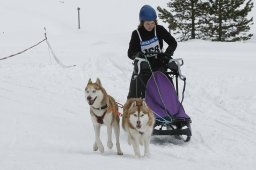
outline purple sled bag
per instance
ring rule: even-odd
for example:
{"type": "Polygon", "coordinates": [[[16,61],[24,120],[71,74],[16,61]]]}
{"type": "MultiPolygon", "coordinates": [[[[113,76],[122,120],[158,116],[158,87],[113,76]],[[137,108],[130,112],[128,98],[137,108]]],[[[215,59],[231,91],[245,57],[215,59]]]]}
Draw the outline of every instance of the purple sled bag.
{"type": "Polygon", "coordinates": [[[150,78],[147,83],[146,88],[145,96],[145,100],[147,104],[152,110],[154,113],[156,118],[163,118],[168,116],[168,113],[171,118],[180,119],[189,119],[189,116],[185,113],[184,109],[179,100],[176,94],[175,88],[167,76],[163,73],[159,71],[155,71],[157,72],[153,72],[150,78]]]}

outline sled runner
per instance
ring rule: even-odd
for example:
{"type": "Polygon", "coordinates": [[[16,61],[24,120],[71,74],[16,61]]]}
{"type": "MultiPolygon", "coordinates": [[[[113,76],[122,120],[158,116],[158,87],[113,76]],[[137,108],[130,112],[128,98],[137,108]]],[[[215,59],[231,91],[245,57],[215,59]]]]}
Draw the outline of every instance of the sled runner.
{"type": "MultiPolygon", "coordinates": [[[[145,87],[145,100],[147,104],[152,110],[154,113],[156,120],[155,127],[154,125],[153,135],[175,135],[177,138],[187,142],[189,141],[192,135],[190,123],[191,123],[190,117],[186,114],[182,104],[184,98],[184,94],[186,82],[186,77],[181,74],[181,67],[184,63],[182,59],[171,59],[168,64],[163,66],[165,68],[161,71],[153,71],[149,65],[151,75],[145,87]],[[184,83],[181,97],[179,91],[179,79],[181,79],[184,83]],[[181,102],[179,99],[180,96],[181,102]]],[[[145,72],[140,72],[143,68],[139,68],[143,62],[145,68],[145,62],[149,63],[147,57],[148,53],[145,57],[145,60],[137,64],[135,60],[135,72],[139,80],[142,76],[146,74],[145,72]],[[136,68],[136,63],[137,65],[138,68],[136,68]]],[[[163,53],[149,53],[151,54],[159,54],[163,55],[163,53]]]]}

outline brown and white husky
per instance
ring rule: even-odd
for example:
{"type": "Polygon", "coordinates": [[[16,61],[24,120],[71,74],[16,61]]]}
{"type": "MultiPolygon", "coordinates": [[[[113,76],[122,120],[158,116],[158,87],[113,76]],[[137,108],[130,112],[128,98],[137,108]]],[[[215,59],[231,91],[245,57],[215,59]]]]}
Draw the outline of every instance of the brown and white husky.
{"type": "Polygon", "coordinates": [[[128,144],[133,146],[134,152],[136,157],[141,157],[140,149],[139,145],[144,145],[144,156],[149,156],[150,154],[149,149],[149,145],[152,132],[155,121],[155,118],[153,113],[149,107],[148,107],[143,99],[137,98],[130,98],[132,99],[128,99],[124,106],[123,111],[122,126],[124,130],[128,133],[128,144]]]}
{"type": "Polygon", "coordinates": [[[108,138],[107,145],[110,150],[113,146],[112,139],[112,129],[113,127],[116,139],[117,154],[119,155],[123,155],[123,152],[121,151],[119,139],[120,134],[119,117],[118,107],[114,99],[114,98],[107,94],[105,89],[102,86],[100,79],[97,79],[95,83],[93,83],[90,78],[85,88],[85,96],[87,101],[90,106],[90,113],[95,133],[95,142],[93,146],[93,150],[97,152],[98,148],[101,153],[104,153],[104,147],[101,141],[100,136],[100,129],[102,125],[106,125],[107,127],[107,134],[108,138]]]}

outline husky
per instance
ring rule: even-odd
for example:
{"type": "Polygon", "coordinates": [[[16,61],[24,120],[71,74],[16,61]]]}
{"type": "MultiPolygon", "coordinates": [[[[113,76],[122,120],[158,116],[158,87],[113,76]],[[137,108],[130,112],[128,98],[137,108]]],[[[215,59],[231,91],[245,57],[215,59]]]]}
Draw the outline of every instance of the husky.
{"type": "Polygon", "coordinates": [[[102,125],[106,125],[107,127],[107,134],[108,138],[107,145],[110,150],[113,146],[112,139],[112,129],[113,127],[116,139],[117,154],[119,155],[123,155],[123,152],[121,151],[119,139],[120,135],[119,116],[118,107],[114,99],[114,98],[107,94],[106,90],[103,88],[101,82],[99,78],[98,77],[95,83],[93,83],[90,78],[85,88],[85,96],[88,103],[90,107],[90,113],[92,122],[94,127],[95,137],[95,142],[93,146],[93,150],[97,152],[98,148],[101,153],[104,153],[104,147],[101,141],[100,136],[100,129],[102,125]]]}
{"type": "Polygon", "coordinates": [[[128,144],[133,146],[135,157],[141,157],[140,149],[139,145],[144,145],[144,156],[150,156],[149,147],[150,140],[154,125],[155,121],[155,118],[153,113],[144,100],[139,98],[132,98],[128,99],[123,108],[123,112],[122,125],[123,129],[128,133],[128,144]]]}

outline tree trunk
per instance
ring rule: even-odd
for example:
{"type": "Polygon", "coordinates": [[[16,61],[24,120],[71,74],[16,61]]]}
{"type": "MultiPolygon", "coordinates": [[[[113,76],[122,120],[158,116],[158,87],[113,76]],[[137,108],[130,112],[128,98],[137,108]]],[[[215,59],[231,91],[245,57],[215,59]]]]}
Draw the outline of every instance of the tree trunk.
{"type": "Polygon", "coordinates": [[[219,15],[218,20],[219,27],[218,30],[218,41],[221,41],[222,39],[222,9],[221,11],[222,5],[222,0],[219,0],[218,7],[218,17],[219,15]]]}
{"type": "Polygon", "coordinates": [[[194,0],[191,0],[191,6],[192,18],[191,16],[192,24],[191,35],[191,39],[195,39],[195,13],[194,4],[194,0]]]}

